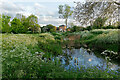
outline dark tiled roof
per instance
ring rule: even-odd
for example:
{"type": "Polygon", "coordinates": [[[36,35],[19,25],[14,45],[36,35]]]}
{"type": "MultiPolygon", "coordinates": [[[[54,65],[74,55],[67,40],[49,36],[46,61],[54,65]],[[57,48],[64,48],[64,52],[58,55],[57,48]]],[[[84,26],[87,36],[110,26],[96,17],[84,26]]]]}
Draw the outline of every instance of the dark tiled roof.
{"type": "Polygon", "coordinates": [[[65,25],[61,25],[58,27],[65,27],[65,25]]]}

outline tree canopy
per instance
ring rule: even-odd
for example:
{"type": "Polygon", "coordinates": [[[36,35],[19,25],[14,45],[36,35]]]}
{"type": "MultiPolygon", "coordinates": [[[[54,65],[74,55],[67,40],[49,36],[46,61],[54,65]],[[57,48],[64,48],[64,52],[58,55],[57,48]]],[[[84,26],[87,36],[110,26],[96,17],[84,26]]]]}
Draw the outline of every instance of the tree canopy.
{"type": "Polygon", "coordinates": [[[6,33],[10,32],[10,24],[9,26],[10,19],[11,17],[3,14],[2,17],[2,32],[8,32],[6,33]]]}
{"type": "Polygon", "coordinates": [[[40,26],[38,23],[38,19],[37,16],[33,15],[33,14],[27,17],[27,19],[24,15],[18,14],[15,15],[17,16],[13,18],[12,21],[10,21],[11,17],[6,15],[2,14],[2,18],[0,15],[0,20],[2,25],[0,25],[0,29],[1,28],[3,33],[10,33],[8,32],[17,33],[39,33],[41,31],[40,26]]]}
{"type": "Polygon", "coordinates": [[[63,5],[59,5],[59,9],[58,13],[60,14],[59,18],[61,18],[65,19],[65,22],[67,28],[67,24],[69,16],[71,16],[73,12],[71,9],[72,8],[68,5],[67,4],[63,5]]]}
{"type": "Polygon", "coordinates": [[[86,3],[82,4],[84,3],[78,2],[76,2],[75,1],[76,5],[74,9],[74,15],[75,19],[81,23],[83,26],[83,24],[88,25],[89,23],[89,25],[93,24],[93,23],[95,20],[96,19],[99,17],[105,17],[109,19],[105,22],[107,22],[107,25],[116,23],[118,21],[119,13],[118,11],[119,7],[120,4],[116,1],[110,0],[112,1],[98,0],[87,0],[86,3]]]}

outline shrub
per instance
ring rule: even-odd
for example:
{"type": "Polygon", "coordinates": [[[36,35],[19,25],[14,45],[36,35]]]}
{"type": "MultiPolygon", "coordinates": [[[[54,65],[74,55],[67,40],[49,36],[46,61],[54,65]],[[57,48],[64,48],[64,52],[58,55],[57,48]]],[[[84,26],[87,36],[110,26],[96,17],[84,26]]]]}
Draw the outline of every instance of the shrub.
{"type": "Polygon", "coordinates": [[[48,56],[51,56],[51,54],[55,54],[56,55],[61,54],[62,50],[60,46],[60,44],[54,42],[54,40],[50,40],[46,38],[39,38],[39,37],[39,35],[37,35],[35,34],[34,36],[29,34],[26,35],[22,34],[11,34],[5,35],[7,34],[2,34],[3,39],[2,40],[3,44],[2,45],[2,54],[0,54],[1,58],[2,56],[1,62],[2,60],[2,78],[5,79],[20,78],[18,79],[24,78],[22,79],[37,78],[41,79],[48,78],[120,78],[120,74],[119,72],[104,70],[100,70],[96,67],[89,68],[85,69],[85,67],[81,67],[79,70],[78,68],[76,69],[71,68],[66,70],[63,64],[62,67],[60,63],[59,64],[59,59],[54,58],[54,61],[47,59],[48,56]],[[41,39],[43,39],[47,41],[45,42],[41,42],[41,39]],[[37,39],[38,39],[39,41],[39,43],[37,41],[37,39]],[[43,59],[41,58],[46,57],[43,59]],[[38,37],[38,38],[37,38],[36,40],[36,37],[38,37]],[[39,44],[39,45],[40,46],[36,45],[39,44]],[[44,53],[45,51],[47,53],[44,53]],[[43,50],[44,52],[42,52],[43,50]],[[41,50],[42,48],[42,51],[41,50]]]}
{"type": "Polygon", "coordinates": [[[59,55],[63,53],[62,50],[62,49],[61,45],[56,42],[55,42],[48,40],[47,43],[44,43],[40,41],[38,42],[39,48],[43,50],[44,52],[49,53],[52,55],[56,55],[55,56],[59,55]]]}
{"type": "Polygon", "coordinates": [[[110,32],[107,34],[102,34],[98,36],[97,37],[97,43],[106,43],[111,44],[118,43],[118,39],[119,41],[118,36],[118,31],[112,31],[114,32],[110,32]]]}
{"type": "Polygon", "coordinates": [[[104,32],[102,31],[91,31],[91,33],[96,34],[102,34],[104,32]]]}

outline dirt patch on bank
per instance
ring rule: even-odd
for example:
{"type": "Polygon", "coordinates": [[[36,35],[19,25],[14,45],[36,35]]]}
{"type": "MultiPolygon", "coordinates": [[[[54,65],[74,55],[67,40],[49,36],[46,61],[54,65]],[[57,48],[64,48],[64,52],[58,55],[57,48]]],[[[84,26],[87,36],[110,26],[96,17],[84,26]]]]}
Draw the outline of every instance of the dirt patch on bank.
{"type": "Polygon", "coordinates": [[[66,37],[70,40],[76,40],[80,39],[80,35],[69,35],[66,37]]]}
{"type": "Polygon", "coordinates": [[[76,44],[75,41],[75,40],[79,40],[80,39],[80,35],[67,35],[69,36],[65,36],[67,37],[63,39],[65,40],[64,43],[61,45],[65,48],[78,47],[80,46],[80,44],[76,44]]]}

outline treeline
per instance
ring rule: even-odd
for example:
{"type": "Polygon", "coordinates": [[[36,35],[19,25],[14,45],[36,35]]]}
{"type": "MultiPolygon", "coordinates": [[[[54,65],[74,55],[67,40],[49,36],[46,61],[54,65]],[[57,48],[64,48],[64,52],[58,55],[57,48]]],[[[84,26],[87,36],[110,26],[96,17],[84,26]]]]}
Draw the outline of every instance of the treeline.
{"type": "Polygon", "coordinates": [[[50,32],[56,32],[56,26],[54,26],[51,24],[41,27],[41,33],[50,32]]]}
{"type": "MultiPolygon", "coordinates": [[[[26,17],[24,15],[18,14],[13,18],[12,20],[10,16],[2,14],[1,16],[0,14],[0,32],[3,33],[16,33],[14,34],[23,33],[38,33],[43,32],[41,33],[48,32],[56,32],[56,27],[51,24],[41,27],[38,23],[38,19],[37,16],[36,16],[32,14],[30,16],[26,17]]],[[[120,27],[119,22],[116,23],[117,26],[113,25],[109,25],[105,26],[104,25],[107,19],[108,18],[104,18],[98,17],[93,23],[91,26],[84,27],[76,26],[74,25],[71,29],[70,27],[70,32],[77,32],[86,30],[99,29],[119,29],[120,27]]]]}
{"type": "Polygon", "coordinates": [[[14,16],[14,20],[13,18],[11,22],[10,19],[11,21],[11,17],[7,15],[2,14],[1,16],[0,14],[0,32],[3,33],[12,33],[16,34],[21,33],[38,33],[43,32],[41,33],[48,32],[55,32],[56,31],[56,27],[51,24],[41,27],[38,23],[38,19],[37,16],[36,16],[32,14],[30,16],[26,17],[24,15],[18,14],[17,14],[15,18],[14,16]]]}
{"type": "Polygon", "coordinates": [[[116,22],[116,24],[112,25],[110,24],[105,26],[105,21],[106,23],[107,18],[103,17],[102,19],[102,17],[98,17],[93,23],[94,24],[90,24],[92,25],[86,27],[74,26],[71,28],[71,32],[77,32],[86,30],[90,31],[88,30],[99,29],[120,29],[120,22],[116,22]]]}
{"type": "Polygon", "coordinates": [[[1,16],[0,14],[0,22],[1,20],[0,26],[1,30],[0,31],[3,33],[37,33],[41,32],[40,25],[38,24],[38,20],[37,16],[36,16],[32,14],[26,18],[24,15],[20,15],[19,13],[19,15],[17,14],[15,18],[14,16],[14,20],[13,18],[11,22],[10,19],[11,21],[11,17],[7,15],[2,14],[1,16]]]}

